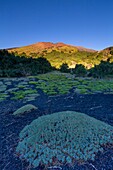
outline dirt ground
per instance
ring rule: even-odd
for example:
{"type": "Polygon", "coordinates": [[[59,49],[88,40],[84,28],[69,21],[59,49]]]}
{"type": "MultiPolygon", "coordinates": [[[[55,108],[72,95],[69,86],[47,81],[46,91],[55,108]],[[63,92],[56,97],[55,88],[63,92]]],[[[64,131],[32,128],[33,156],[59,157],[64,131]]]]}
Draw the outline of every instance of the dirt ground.
{"type": "MultiPolygon", "coordinates": [[[[113,95],[111,94],[100,94],[84,95],[74,94],[73,91],[66,95],[64,95],[56,96],[52,97],[42,94],[34,101],[30,102],[27,102],[33,104],[38,107],[38,111],[34,111],[31,113],[18,117],[13,116],[12,113],[20,107],[24,105],[25,104],[21,101],[5,101],[0,103],[0,138],[1,136],[0,145],[0,170],[29,170],[27,169],[34,170],[39,170],[43,169],[43,167],[35,168],[30,168],[26,162],[24,160],[22,161],[16,156],[15,149],[18,143],[18,139],[20,131],[28,124],[32,122],[35,119],[42,115],[49,114],[51,114],[55,112],[62,111],[71,110],[81,112],[96,118],[109,124],[113,126],[113,95]]],[[[74,168],[66,166],[62,167],[63,170],[113,170],[113,148],[109,147],[111,148],[105,148],[103,153],[98,153],[94,162],[90,161],[83,165],[81,165],[75,164],[74,168]]],[[[53,169],[57,169],[59,168],[55,168],[53,169]]]]}

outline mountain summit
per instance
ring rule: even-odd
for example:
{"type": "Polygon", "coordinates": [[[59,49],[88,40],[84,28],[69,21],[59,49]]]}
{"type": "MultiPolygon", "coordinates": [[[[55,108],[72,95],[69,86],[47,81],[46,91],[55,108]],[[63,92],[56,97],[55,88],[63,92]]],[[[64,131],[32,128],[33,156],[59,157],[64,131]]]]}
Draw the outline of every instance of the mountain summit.
{"type": "Polygon", "coordinates": [[[54,49],[66,47],[71,49],[71,48],[75,49],[79,51],[82,51],[95,52],[96,50],[85,48],[84,47],[71,45],[60,42],[56,43],[48,42],[40,42],[26,46],[13,48],[9,49],[9,51],[26,52],[24,53],[28,52],[26,53],[31,53],[35,51],[39,52],[46,49],[54,49]]]}

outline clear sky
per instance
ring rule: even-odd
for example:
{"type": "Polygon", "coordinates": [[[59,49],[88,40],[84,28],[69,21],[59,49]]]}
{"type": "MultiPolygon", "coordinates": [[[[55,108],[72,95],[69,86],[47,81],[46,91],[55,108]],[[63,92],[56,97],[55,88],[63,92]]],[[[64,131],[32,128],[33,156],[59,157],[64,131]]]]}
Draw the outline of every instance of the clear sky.
{"type": "Polygon", "coordinates": [[[109,46],[113,46],[113,0],[0,0],[0,49],[3,48],[22,46],[38,42],[63,42],[69,44],[91,48],[98,50],[102,49],[109,46]]]}

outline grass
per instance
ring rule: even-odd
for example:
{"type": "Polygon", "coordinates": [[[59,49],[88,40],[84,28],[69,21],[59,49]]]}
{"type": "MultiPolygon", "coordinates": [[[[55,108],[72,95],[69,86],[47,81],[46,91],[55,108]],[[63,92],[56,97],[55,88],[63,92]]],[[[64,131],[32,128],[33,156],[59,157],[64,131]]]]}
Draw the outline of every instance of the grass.
{"type": "Polygon", "coordinates": [[[113,92],[113,79],[103,79],[85,78],[74,78],[74,76],[70,74],[66,73],[53,72],[53,73],[42,74],[37,76],[28,77],[24,79],[25,78],[15,78],[10,79],[11,84],[12,84],[10,88],[8,86],[4,85],[5,79],[2,79],[0,82],[1,86],[0,89],[1,93],[0,100],[4,100],[9,97],[9,98],[18,100],[25,99],[26,101],[31,100],[35,100],[36,97],[39,96],[38,91],[39,90],[41,89],[44,93],[50,96],[57,95],[61,95],[68,94],[73,87],[75,89],[74,92],[80,94],[92,94],[99,93],[112,94],[113,92]],[[3,93],[7,91],[7,95],[3,93]]]}

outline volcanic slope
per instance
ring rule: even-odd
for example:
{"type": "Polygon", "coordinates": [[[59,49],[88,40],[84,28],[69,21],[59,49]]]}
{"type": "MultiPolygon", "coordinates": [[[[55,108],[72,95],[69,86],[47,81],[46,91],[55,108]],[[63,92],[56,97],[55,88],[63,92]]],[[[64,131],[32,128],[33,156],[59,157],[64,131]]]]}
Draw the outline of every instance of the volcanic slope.
{"type": "Polygon", "coordinates": [[[76,46],[65,44],[61,42],[59,43],[44,42],[40,42],[30,45],[26,46],[7,49],[9,52],[13,52],[17,55],[25,56],[28,57],[37,58],[42,56],[46,58],[51,64],[53,66],[57,68],[59,68],[63,63],[67,63],[70,68],[74,68],[76,64],[82,64],[88,69],[94,66],[94,65],[98,65],[102,59],[103,60],[105,61],[109,58],[110,61],[113,61],[113,47],[110,47],[103,50],[99,51],[78,46],[76,46]]]}

